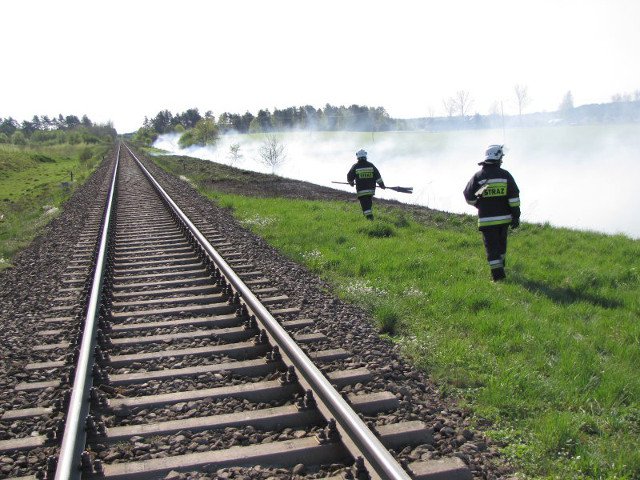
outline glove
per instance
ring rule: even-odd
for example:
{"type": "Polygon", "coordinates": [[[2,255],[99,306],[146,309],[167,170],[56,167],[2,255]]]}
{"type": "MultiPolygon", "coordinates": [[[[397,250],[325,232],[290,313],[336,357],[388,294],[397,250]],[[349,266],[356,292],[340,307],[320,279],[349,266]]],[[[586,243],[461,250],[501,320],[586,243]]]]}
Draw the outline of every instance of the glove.
{"type": "Polygon", "coordinates": [[[378,186],[382,189],[386,189],[385,185],[383,184],[382,184],[378,186]]]}
{"type": "Polygon", "coordinates": [[[514,229],[518,228],[520,224],[520,220],[516,218],[513,218],[511,222],[511,228],[514,229]]]}
{"type": "Polygon", "coordinates": [[[353,182],[349,182],[349,184],[352,188],[354,185],[354,183],[353,182]]]}

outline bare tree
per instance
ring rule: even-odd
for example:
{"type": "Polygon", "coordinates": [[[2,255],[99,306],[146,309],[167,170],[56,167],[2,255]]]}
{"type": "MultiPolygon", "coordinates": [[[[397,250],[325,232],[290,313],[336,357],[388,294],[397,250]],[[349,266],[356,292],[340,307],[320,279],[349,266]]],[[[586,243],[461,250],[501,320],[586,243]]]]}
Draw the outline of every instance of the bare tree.
{"type": "Polygon", "coordinates": [[[278,167],[282,165],[286,159],[285,147],[277,136],[273,134],[269,134],[264,137],[263,143],[259,150],[260,157],[263,164],[271,168],[273,175],[278,167]]]}
{"type": "Polygon", "coordinates": [[[521,116],[523,111],[530,102],[530,99],[528,95],[528,86],[516,84],[514,88],[517,102],[518,106],[519,116],[521,116]]]}
{"type": "Polygon", "coordinates": [[[453,117],[454,114],[456,110],[456,106],[455,99],[451,97],[450,98],[444,99],[443,102],[444,110],[448,117],[453,117]]]}
{"type": "Polygon", "coordinates": [[[464,118],[466,114],[470,108],[473,102],[470,95],[468,91],[461,90],[456,93],[456,95],[453,100],[454,101],[455,109],[459,112],[460,116],[464,118]]]}
{"type": "Polygon", "coordinates": [[[230,162],[231,166],[235,166],[237,164],[242,160],[243,156],[243,155],[240,151],[240,145],[239,143],[235,143],[229,146],[229,152],[227,156],[230,162]]]}

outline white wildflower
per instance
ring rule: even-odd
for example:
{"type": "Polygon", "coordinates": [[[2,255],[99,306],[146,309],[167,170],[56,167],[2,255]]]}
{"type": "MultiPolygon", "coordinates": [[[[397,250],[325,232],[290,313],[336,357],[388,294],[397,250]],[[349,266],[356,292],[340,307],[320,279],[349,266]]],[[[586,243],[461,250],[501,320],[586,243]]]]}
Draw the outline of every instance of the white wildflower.
{"type": "Polygon", "coordinates": [[[372,286],[368,281],[356,281],[347,285],[345,289],[348,294],[354,296],[384,296],[388,293],[383,289],[372,286]]]}
{"type": "Polygon", "coordinates": [[[275,222],[275,218],[271,217],[264,217],[257,214],[253,215],[255,216],[244,219],[241,223],[245,226],[252,226],[259,227],[263,228],[273,224],[275,222]]]}
{"type": "Polygon", "coordinates": [[[409,297],[420,297],[424,295],[424,292],[423,292],[417,288],[412,286],[413,287],[408,287],[403,293],[404,296],[409,297]]]}

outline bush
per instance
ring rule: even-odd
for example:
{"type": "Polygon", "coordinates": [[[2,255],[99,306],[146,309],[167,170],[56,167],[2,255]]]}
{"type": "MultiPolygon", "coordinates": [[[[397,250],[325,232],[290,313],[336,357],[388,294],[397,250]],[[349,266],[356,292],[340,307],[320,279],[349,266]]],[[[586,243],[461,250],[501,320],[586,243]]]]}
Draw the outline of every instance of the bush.
{"type": "Polygon", "coordinates": [[[92,150],[90,147],[86,147],[79,153],[79,158],[81,162],[85,162],[92,158],[93,154],[92,150]]]}
{"type": "Polygon", "coordinates": [[[395,236],[396,234],[395,230],[390,226],[385,224],[379,223],[374,223],[361,228],[357,231],[361,232],[372,238],[386,238],[395,236]]]}
{"type": "Polygon", "coordinates": [[[153,144],[157,138],[158,134],[153,128],[147,127],[142,127],[134,134],[133,138],[134,142],[144,145],[148,145],[149,146],[153,144]]]}
{"type": "Polygon", "coordinates": [[[39,153],[34,153],[30,155],[32,159],[42,163],[55,163],[54,159],[46,155],[39,153]]]}
{"type": "Polygon", "coordinates": [[[14,145],[18,145],[23,146],[27,144],[27,140],[23,132],[19,131],[15,131],[12,135],[11,137],[11,141],[14,145]]]}
{"type": "Polygon", "coordinates": [[[59,136],[58,131],[49,131],[37,130],[31,134],[30,141],[32,143],[48,143],[52,144],[56,142],[59,136]]]}
{"type": "Polygon", "coordinates": [[[0,132],[0,144],[5,144],[9,143],[10,140],[8,135],[6,133],[0,132]]]}
{"type": "Polygon", "coordinates": [[[195,143],[193,130],[189,130],[182,134],[179,139],[178,143],[181,148],[186,148],[193,145],[195,143]]]}

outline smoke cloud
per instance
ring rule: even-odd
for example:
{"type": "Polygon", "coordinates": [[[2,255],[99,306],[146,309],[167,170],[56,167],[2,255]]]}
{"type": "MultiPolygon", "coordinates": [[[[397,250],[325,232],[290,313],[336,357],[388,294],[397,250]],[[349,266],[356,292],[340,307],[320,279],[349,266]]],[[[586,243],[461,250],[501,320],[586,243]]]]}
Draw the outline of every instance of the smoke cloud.
{"type": "MultiPolygon", "coordinates": [[[[414,186],[414,195],[378,190],[376,196],[450,212],[475,214],[475,209],[467,205],[462,195],[462,190],[483,159],[486,147],[491,144],[506,144],[503,167],[512,173],[521,190],[522,221],[615,234],[622,233],[634,238],[640,238],[640,198],[637,193],[640,176],[640,125],[608,125],[604,126],[577,126],[522,129],[457,131],[432,133],[428,132],[290,132],[277,134],[285,146],[286,160],[276,171],[278,175],[353,192],[350,187],[330,183],[334,181],[346,181],[346,173],[356,160],[355,152],[362,147],[369,152],[369,160],[378,167],[387,186],[414,186]]],[[[239,144],[243,158],[233,166],[269,174],[272,170],[260,162],[259,149],[264,139],[263,135],[223,135],[215,147],[192,147],[182,150],[178,144],[179,134],[167,134],[159,137],[154,146],[174,154],[190,156],[229,165],[233,163],[230,154],[230,145],[239,144]]]]}

